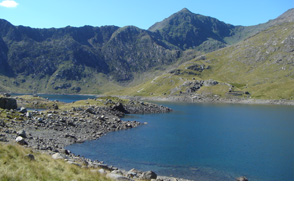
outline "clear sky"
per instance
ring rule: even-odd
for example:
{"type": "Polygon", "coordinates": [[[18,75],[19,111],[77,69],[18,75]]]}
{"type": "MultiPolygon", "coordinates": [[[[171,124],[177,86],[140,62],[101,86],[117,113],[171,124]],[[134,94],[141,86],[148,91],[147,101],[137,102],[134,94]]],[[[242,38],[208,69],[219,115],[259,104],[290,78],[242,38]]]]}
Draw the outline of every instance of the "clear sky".
{"type": "Polygon", "coordinates": [[[266,22],[277,17],[289,9],[294,7],[294,0],[143,0],[53,0],[0,0],[0,18],[8,21],[15,25],[21,25],[41,28],[73,26],[77,27],[87,25],[95,26],[114,25],[122,27],[128,25],[133,25],[143,29],[147,29],[156,22],[160,21],[183,8],[188,8],[191,12],[213,17],[230,24],[247,26],[266,22]]]}

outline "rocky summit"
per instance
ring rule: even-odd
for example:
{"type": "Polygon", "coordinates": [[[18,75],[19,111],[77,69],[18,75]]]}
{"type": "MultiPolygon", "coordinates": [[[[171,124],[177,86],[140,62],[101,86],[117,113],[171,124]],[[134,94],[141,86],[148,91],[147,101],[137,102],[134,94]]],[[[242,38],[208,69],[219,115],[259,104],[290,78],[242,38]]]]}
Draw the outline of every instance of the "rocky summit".
{"type": "Polygon", "coordinates": [[[22,26],[15,26],[4,19],[0,19],[0,92],[19,92],[68,93],[103,93],[115,89],[137,84],[179,64],[192,59],[201,54],[217,50],[239,42],[261,31],[273,26],[292,21],[293,9],[289,10],[278,18],[263,24],[248,27],[231,25],[220,21],[214,18],[193,13],[187,9],[183,9],[164,20],[155,24],[146,30],[131,26],[121,27],[113,26],[91,27],[93,26],[39,29],[22,26]]]}

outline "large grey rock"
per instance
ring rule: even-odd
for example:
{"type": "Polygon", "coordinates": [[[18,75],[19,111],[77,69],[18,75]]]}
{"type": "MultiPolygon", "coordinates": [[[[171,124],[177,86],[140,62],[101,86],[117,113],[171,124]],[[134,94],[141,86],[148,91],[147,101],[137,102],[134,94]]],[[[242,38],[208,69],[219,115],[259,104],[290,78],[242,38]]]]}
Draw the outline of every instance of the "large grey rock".
{"type": "Polygon", "coordinates": [[[103,175],[107,174],[105,170],[103,169],[99,169],[97,172],[102,175],[103,175]]]}
{"type": "Polygon", "coordinates": [[[10,98],[0,98],[0,108],[7,109],[17,109],[17,103],[16,99],[10,98]]]}
{"type": "Polygon", "coordinates": [[[60,153],[56,153],[52,155],[52,158],[55,159],[64,159],[64,158],[60,153]]]}
{"type": "Polygon", "coordinates": [[[27,143],[24,139],[23,137],[19,136],[18,136],[15,141],[19,144],[22,145],[27,145],[27,143]]]}
{"type": "Polygon", "coordinates": [[[20,109],[20,113],[26,113],[27,111],[28,110],[24,107],[21,107],[20,109]]]}
{"type": "Polygon", "coordinates": [[[148,172],[143,172],[143,173],[140,177],[140,179],[144,180],[148,180],[155,179],[157,178],[157,174],[155,172],[151,171],[146,171],[148,172]]]}
{"type": "Polygon", "coordinates": [[[132,169],[127,172],[127,176],[130,178],[136,178],[140,177],[143,173],[142,171],[137,170],[133,168],[134,169],[132,169]]]}
{"type": "Polygon", "coordinates": [[[23,138],[27,138],[26,131],[22,129],[23,130],[19,130],[17,133],[17,135],[23,137],[23,138]]]}
{"type": "Polygon", "coordinates": [[[248,181],[247,177],[243,176],[236,178],[237,181],[248,181]]]}
{"type": "Polygon", "coordinates": [[[119,174],[112,173],[108,173],[106,176],[107,178],[118,181],[130,181],[132,180],[128,178],[119,174]]]}

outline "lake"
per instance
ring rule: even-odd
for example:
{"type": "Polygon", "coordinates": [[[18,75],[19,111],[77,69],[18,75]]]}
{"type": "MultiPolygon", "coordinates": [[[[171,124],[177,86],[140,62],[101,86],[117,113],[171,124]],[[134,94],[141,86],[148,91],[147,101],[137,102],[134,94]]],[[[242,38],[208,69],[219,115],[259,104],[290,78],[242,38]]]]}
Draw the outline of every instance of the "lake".
{"type": "Polygon", "coordinates": [[[107,164],[128,170],[134,168],[145,171],[150,170],[154,171],[159,175],[171,176],[203,181],[212,180],[232,180],[240,176],[245,176],[250,180],[271,181],[294,181],[294,108],[289,106],[248,105],[226,104],[186,104],[164,103],[164,105],[173,109],[173,113],[163,114],[133,115],[127,115],[123,120],[135,120],[149,123],[136,128],[110,133],[98,140],[88,141],[82,144],[76,144],[66,147],[74,153],[95,160],[103,161],[107,164]]]}

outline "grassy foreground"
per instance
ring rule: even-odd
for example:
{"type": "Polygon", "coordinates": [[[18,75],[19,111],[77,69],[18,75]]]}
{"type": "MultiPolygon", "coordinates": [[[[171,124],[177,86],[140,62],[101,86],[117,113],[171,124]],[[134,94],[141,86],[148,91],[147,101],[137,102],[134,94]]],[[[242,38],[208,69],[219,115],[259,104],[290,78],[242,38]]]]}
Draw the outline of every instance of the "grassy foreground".
{"type": "Polygon", "coordinates": [[[56,160],[52,159],[50,155],[34,152],[30,149],[22,147],[18,145],[10,144],[6,144],[0,143],[0,180],[3,181],[104,181],[109,180],[104,176],[100,175],[98,172],[94,172],[90,169],[82,168],[78,166],[66,163],[64,160],[56,160]],[[26,156],[29,154],[33,154],[36,160],[31,160],[26,156]]]}

